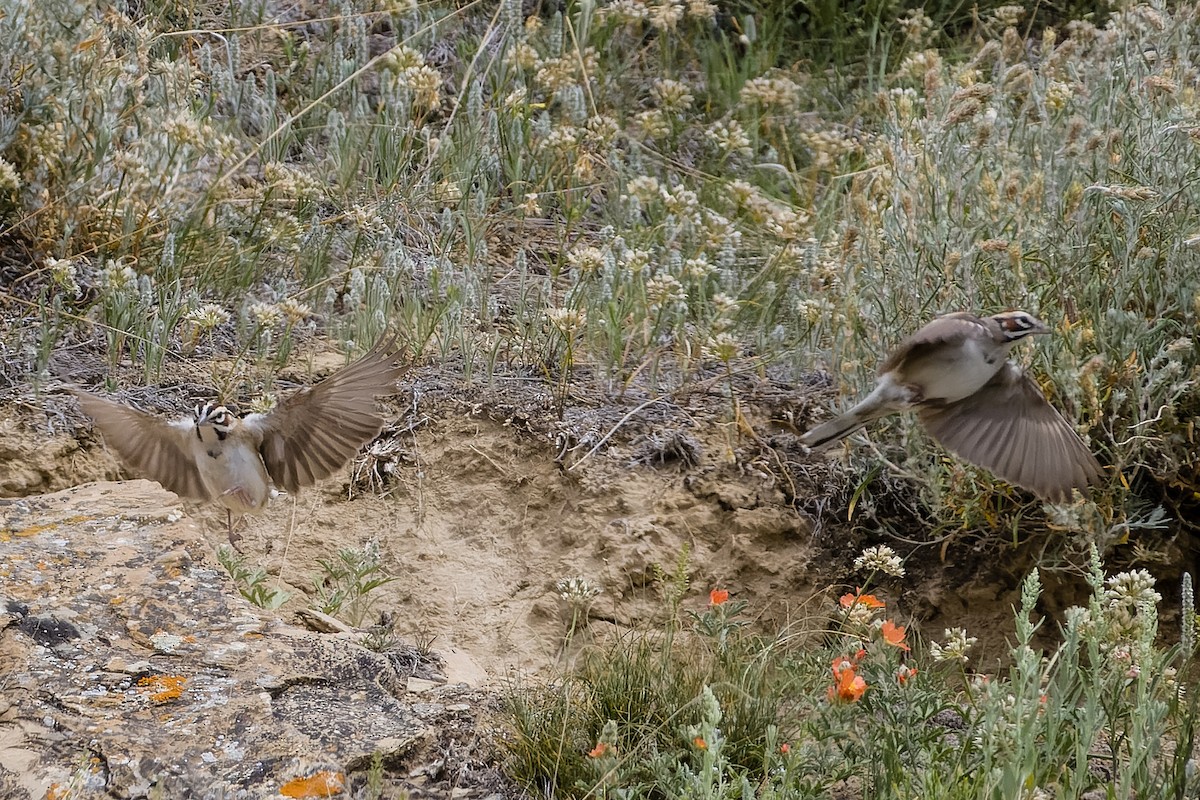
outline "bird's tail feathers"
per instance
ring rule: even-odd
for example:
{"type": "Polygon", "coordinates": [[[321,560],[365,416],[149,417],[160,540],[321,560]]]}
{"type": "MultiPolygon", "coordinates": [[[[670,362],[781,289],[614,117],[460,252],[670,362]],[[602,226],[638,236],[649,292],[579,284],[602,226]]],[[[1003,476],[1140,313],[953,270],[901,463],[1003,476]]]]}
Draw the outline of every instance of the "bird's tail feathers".
{"type": "Polygon", "coordinates": [[[820,449],[843,439],[860,428],[874,420],[903,409],[907,404],[904,399],[891,396],[891,392],[885,393],[877,390],[844,413],[811,429],[801,437],[800,442],[811,449],[820,449]]]}
{"type": "Polygon", "coordinates": [[[868,421],[851,414],[847,413],[825,422],[811,429],[801,437],[801,443],[812,449],[820,449],[843,439],[864,425],[868,421]]]}

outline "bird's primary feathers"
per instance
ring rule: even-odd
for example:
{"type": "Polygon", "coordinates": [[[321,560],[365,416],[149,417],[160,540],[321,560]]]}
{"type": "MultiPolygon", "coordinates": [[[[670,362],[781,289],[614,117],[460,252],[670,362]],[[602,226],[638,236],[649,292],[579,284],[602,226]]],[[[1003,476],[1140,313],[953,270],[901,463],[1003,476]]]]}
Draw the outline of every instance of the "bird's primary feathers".
{"type": "Polygon", "coordinates": [[[880,364],[876,389],[847,412],[806,432],[800,442],[816,450],[837,441],[873,420],[908,409],[915,409],[920,421],[937,441],[960,457],[1052,502],[1069,501],[1073,488],[1084,492],[1102,476],[1102,469],[1077,432],[1047,400],[1035,382],[1006,357],[1014,344],[1027,336],[1050,333],[1048,326],[1026,312],[1010,311],[984,318],[962,311],[936,318],[904,341],[880,364]]]}
{"type": "Polygon", "coordinates": [[[69,387],[86,413],[127,466],[185,498],[217,503],[236,513],[260,511],[270,497],[270,483],[291,493],[329,476],[379,433],[384,421],[375,408],[375,397],[393,394],[403,368],[396,366],[395,337],[384,337],[361,358],[314,385],[297,390],[269,413],[253,413],[239,419],[225,406],[212,402],[197,405],[191,416],[168,420],[74,387],[69,387]]]}

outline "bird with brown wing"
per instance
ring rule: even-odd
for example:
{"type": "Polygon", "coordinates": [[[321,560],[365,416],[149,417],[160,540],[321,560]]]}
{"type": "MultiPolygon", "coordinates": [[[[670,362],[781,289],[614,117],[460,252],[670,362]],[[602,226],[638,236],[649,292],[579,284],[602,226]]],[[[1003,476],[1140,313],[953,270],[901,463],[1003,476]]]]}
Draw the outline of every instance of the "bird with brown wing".
{"type": "Polygon", "coordinates": [[[876,419],[912,408],[933,438],[966,461],[986,469],[1009,482],[1029,490],[1045,501],[1060,503],[1069,501],[1075,488],[1086,496],[1089,486],[1102,478],[1102,468],[1071,424],[1046,399],[1039,387],[1022,369],[1006,358],[1015,343],[1029,336],[1051,333],[1050,328],[1033,316],[1017,310],[984,317],[961,311],[936,318],[901,343],[880,366],[875,389],[863,400],[838,417],[814,427],[801,437],[801,443],[815,450],[828,446],[876,419]]]}
{"type": "Polygon", "coordinates": [[[182,497],[225,506],[231,543],[236,543],[231,515],[260,512],[271,496],[271,484],[293,493],[333,474],[381,431],[384,419],[375,408],[375,397],[393,395],[404,368],[396,365],[395,337],[380,339],[364,356],[312,386],[300,388],[267,413],[252,413],[240,418],[216,401],[196,405],[191,415],[169,420],[74,387],[68,387],[109,445],[129,468],[157,482],[182,497]]]}

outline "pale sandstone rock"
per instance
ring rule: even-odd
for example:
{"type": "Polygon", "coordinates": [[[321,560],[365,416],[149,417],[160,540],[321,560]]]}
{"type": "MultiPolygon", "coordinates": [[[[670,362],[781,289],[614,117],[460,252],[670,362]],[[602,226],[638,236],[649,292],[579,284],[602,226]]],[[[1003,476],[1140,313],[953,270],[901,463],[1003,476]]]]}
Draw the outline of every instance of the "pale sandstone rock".
{"type": "Polygon", "coordinates": [[[407,702],[406,679],[390,658],[357,645],[351,635],[328,636],[294,627],[243,600],[194,523],[178,511],[175,496],[148,481],[90,484],[47,495],[0,502],[0,797],[43,798],[52,787],[73,787],[72,796],[260,797],[275,796],[284,782],[324,770],[334,774],[366,769],[378,751],[389,764],[401,761],[435,738],[434,724],[444,715],[462,716],[437,700],[437,687],[424,681],[419,711],[407,702]]]}

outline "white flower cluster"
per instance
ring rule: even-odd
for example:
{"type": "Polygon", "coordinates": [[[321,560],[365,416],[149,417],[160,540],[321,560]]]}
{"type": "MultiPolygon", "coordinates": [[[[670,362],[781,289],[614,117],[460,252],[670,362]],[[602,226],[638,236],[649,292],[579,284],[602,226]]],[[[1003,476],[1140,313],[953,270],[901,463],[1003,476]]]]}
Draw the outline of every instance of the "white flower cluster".
{"type": "Polygon", "coordinates": [[[896,577],[902,577],[906,574],[901,560],[892,548],[885,544],[865,549],[860,556],[855,559],[854,564],[855,569],[873,572],[879,572],[896,577]]]}
{"type": "Polygon", "coordinates": [[[936,661],[957,661],[965,664],[969,659],[965,652],[977,642],[977,637],[970,637],[962,627],[944,629],[945,643],[932,642],[930,646],[930,654],[936,661]]]}

